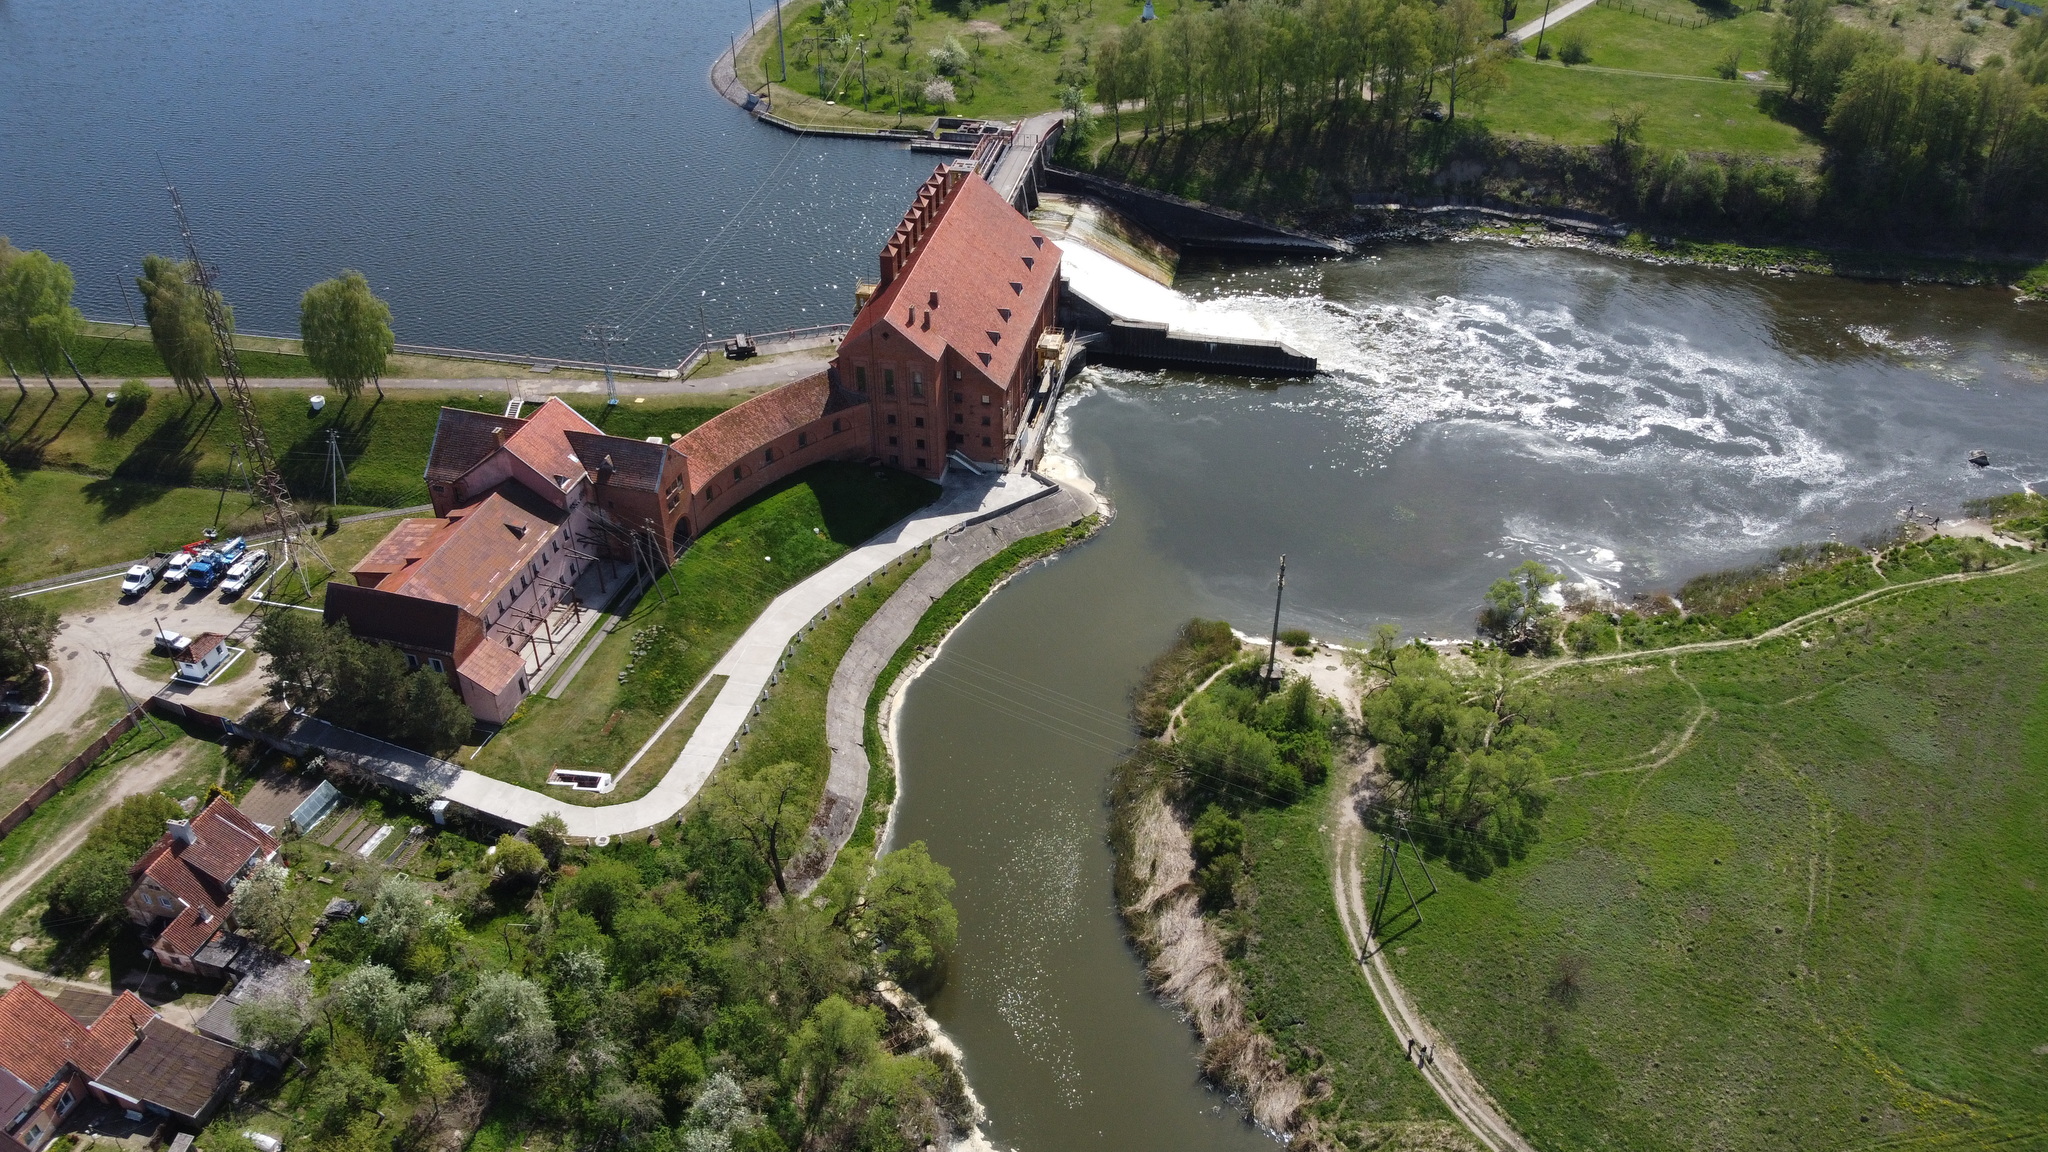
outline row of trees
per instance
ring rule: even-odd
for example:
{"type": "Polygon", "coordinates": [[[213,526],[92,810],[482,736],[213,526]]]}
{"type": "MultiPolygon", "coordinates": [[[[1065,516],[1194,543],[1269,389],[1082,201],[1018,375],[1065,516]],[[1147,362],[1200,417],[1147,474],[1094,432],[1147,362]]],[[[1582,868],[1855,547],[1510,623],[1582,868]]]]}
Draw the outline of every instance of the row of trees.
{"type": "Polygon", "coordinates": [[[1411,125],[1431,102],[1441,100],[1450,119],[1497,88],[1502,76],[1500,50],[1491,45],[1493,14],[1477,0],[1305,0],[1297,4],[1234,0],[1218,6],[1194,6],[1154,22],[1136,24],[1099,40],[1093,60],[1096,92],[1120,134],[1125,115],[1135,116],[1146,134],[1218,119],[1243,132],[1270,125],[1302,129],[1335,125],[1356,136],[1367,158],[1391,165],[1405,160],[1411,125]],[[1139,111],[1123,111],[1128,102],[1140,102],[1139,111]]]}
{"type": "MultiPolygon", "coordinates": [[[[21,369],[40,372],[55,392],[54,372],[76,367],[72,354],[82,336],[85,321],[73,302],[75,280],[70,267],[40,251],[21,252],[0,235],[0,354],[19,386],[21,369]]],[[[368,384],[381,391],[380,379],[395,344],[388,305],[375,295],[360,272],[346,270],[338,277],[312,286],[301,298],[300,323],[303,352],[313,367],[344,397],[352,400],[368,384]]],[[[218,349],[206,317],[206,299],[189,262],[148,253],[136,283],[154,346],[170,377],[187,393],[196,397],[219,371],[218,349]]],[[[232,310],[216,297],[232,326],[232,310]]]]}
{"type": "Polygon", "coordinates": [[[466,741],[475,721],[444,675],[423,667],[414,670],[395,648],[355,638],[345,624],[325,625],[318,616],[303,612],[280,610],[267,613],[255,636],[254,647],[269,658],[267,695],[339,725],[431,754],[449,753],[466,741]]]}

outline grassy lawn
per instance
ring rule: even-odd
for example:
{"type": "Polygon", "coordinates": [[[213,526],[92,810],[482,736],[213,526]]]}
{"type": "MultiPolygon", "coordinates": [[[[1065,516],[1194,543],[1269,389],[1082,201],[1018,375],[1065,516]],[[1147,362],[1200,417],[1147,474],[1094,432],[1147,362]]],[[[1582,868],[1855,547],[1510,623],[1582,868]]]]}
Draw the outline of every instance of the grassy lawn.
{"type": "Polygon", "coordinates": [[[1326,788],[1318,788],[1290,807],[1252,810],[1245,815],[1246,852],[1256,895],[1237,912],[1246,943],[1232,965],[1246,988],[1248,1004],[1293,1070],[1320,1068],[1329,1078],[1344,1117],[1370,1118],[1376,1122],[1438,1120],[1445,1111],[1413,1066],[1405,1060],[1353,958],[1334,906],[1329,878],[1328,839],[1321,826],[1330,807],[1326,788]]]}
{"type": "MultiPolygon", "coordinates": [[[[1545,34],[1546,44],[1554,50],[1561,35],[1575,31],[1587,35],[1592,65],[1646,72],[1718,78],[1717,67],[1731,51],[1738,52],[1741,70],[1765,69],[1770,41],[1780,16],[1767,12],[1749,12],[1731,19],[1711,21],[1698,28],[1681,27],[1617,8],[1597,6],[1575,14],[1545,34]]],[[[1692,20],[1699,20],[1696,7],[1692,20]]]]}
{"type": "Polygon", "coordinates": [[[1918,590],[1839,613],[1795,636],[1754,648],[1563,671],[1547,682],[1554,795],[1543,838],[1528,857],[1476,883],[1439,868],[1442,894],[1426,904],[1426,922],[1399,938],[1393,964],[1419,1004],[1538,1147],[1775,1149],[1806,1144],[2031,1144],[2048,1132],[2048,1085],[2041,1050],[2048,1027],[2048,859],[2039,852],[2048,820],[2048,570],[1918,590]]]}
{"type": "MultiPolygon", "coordinates": [[[[759,495],[707,531],[683,555],[663,584],[664,595],[649,592],[629,611],[621,628],[603,640],[562,699],[531,696],[504,729],[465,766],[528,787],[541,788],[554,767],[617,771],[773,598],[936,496],[937,486],[900,472],[883,472],[847,462],[816,465],[759,495]]],[[[606,796],[556,789],[567,803],[615,803],[634,794],[625,787],[606,796]]],[[[643,762],[627,780],[635,788],[644,774],[649,786],[666,766],[643,762]]]]}
{"type": "MultiPolygon", "coordinates": [[[[108,687],[98,692],[91,709],[68,731],[47,737],[33,745],[25,753],[11,747],[7,750],[18,754],[0,767],[0,815],[10,810],[74,755],[79,753],[126,710],[120,694],[108,687]]],[[[121,755],[121,745],[108,752],[109,758],[121,755]]],[[[0,844],[5,844],[9,838],[0,838],[0,844]]]]}
{"type": "Polygon", "coordinates": [[[953,11],[919,3],[907,40],[893,22],[898,5],[892,0],[851,0],[846,27],[867,44],[868,112],[861,111],[861,57],[857,48],[819,50],[816,46],[828,30],[820,20],[821,4],[797,4],[784,14],[788,80],[779,72],[775,21],[741,49],[739,76],[755,92],[773,80],[777,114],[806,123],[883,127],[898,124],[922,129],[937,114],[1013,118],[1060,107],[1059,91],[1067,83],[1090,85],[1086,46],[1105,29],[1136,23],[1144,0],[1096,0],[1063,7],[1050,20],[1060,31],[1049,35],[1048,20],[1021,3],[960,7],[953,11]],[[930,68],[929,52],[943,47],[950,37],[966,50],[971,63],[952,79],[958,98],[944,109],[913,96],[899,104],[888,86],[911,69],[930,68]],[[824,63],[822,87],[817,64],[824,63]]]}
{"type": "MultiPolygon", "coordinates": [[[[1569,145],[1601,144],[1613,137],[1609,118],[1614,111],[1638,104],[1644,106],[1643,142],[1652,147],[1724,153],[1739,153],[1796,160],[1817,158],[1820,145],[1791,125],[1769,118],[1757,105],[1758,87],[1747,83],[1700,79],[1677,79],[1594,70],[1608,63],[1598,39],[1592,42],[1593,67],[1572,67],[1526,58],[1507,61],[1507,89],[1493,97],[1475,117],[1492,130],[1505,135],[1531,137],[1569,145]]],[[[1626,14],[1594,9],[1572,17],[1563,28],[1590,16],[1640,24],[1656,35],[1668,34],[1671,38],[1707,36],[1716,28],[1688,31],[1626,14]]],[[[1679,54],[1663,72],[1691,62],[1692,54],[1679,54]]],[[[1706,51],[1709,65],[1717,52],[1706,51]]]]}

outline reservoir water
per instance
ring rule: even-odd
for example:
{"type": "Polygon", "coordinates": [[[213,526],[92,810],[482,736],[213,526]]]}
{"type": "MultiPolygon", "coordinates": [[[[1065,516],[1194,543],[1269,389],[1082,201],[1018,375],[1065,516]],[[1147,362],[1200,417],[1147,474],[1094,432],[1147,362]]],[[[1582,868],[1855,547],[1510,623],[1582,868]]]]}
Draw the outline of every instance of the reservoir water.
{"type": "MultiPolygon", "coordinates": [[[[1140,668],[1190,614],[1263,626],[1277,554],[1289,553],[1290,621],[1341,639],[1388,619],[1413,632],[1464,633],[1485,584],[1527,556],[1628,591],[1661,586],[1795,542],[1884,531],[1908,503],[1939,513],[2048,473],[2048,324],[2003,294],[1666,268],[1577,252],[1452,243],[1387,249],[1343,262],[1190,274],[1185,292],[1284,326],[1330,370],[1314,382],[1276,384],[1091,369],[1060,434],[1120,512],[1096,541],[1019,577],[969,618],[908,696],[901,730],[905,783],[896,839],[924,839],[959,880],[962,946],[933,1011],[962,1045],[996,1145],[1028,1152],[1091,1148],[1183,1152],[1271,1147],[1198,1077],[1187,1027],[1149,995],[1111,906],[1104,803],[1105,772],[1128,741],[1127,694],[1140,668]],[[1963,463],[1975,447],[1991,453],[1989,472],[1963,463]]],[[[747,19],[745,1],[547,0],[194,3],[124,9],[0,0],[0,232],[71,262],[88,315],[126,317],[121,285],[144,253],[175,247],[156,157],[176,176],[245,329],[291,331],[302,289],[344,266],[360,267],[392,302],[402,339],[571,356],[588,321],[626,323],[631,361],[669,360],[701,332],[837,321],[929,161],[872,144],[798,139],[756,125],[708,91],[707,64],[747,19]]]]}

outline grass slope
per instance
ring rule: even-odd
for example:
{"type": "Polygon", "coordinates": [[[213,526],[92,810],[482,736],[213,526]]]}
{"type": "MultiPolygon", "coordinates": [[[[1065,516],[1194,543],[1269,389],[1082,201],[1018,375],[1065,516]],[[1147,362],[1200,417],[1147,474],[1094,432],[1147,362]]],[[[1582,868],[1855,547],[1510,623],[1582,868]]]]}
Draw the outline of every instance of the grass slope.
{"type": "MultiPolygon", "coordinates": [[[[1571,67],[1525,58],[1507,61],[1507,88],[1484,105],[1475,118],[1497,133],[1572,145],[1598,145],[1612,138],[1611,114],[1635,104],[1645,109],[1642,142],[1652,147],[1770,157],[1789,160],[1817,159],[1820,144],[1792,125],[1772,118],[1758,108],[1759,87],[1747,83],[1606,71],[1608,60],[1595,40],[1592,66],[1571,67]]],[[[1672,37],[1705,36],[1711,29],[1689,31],[1601,9],[1573,16],[1573,23],[1594,15],[1639,22],[1672,37]]],[[[1690,53],[1663,65],[1655,59],[1655,46],[1644,45],[1642,62],[1662,72],[1691,66],[1690,53]]],[[[1637,54],[1616,52],[1618,58],[1631,59],[1637,54]]]]}
{"type": "Polygon", "coordinates": [[[1393,1147],[1432,1146],[1440,1134],[1433,1126],[1414,1122],[1443,1120],[1447,1112],[1415,1069],[1405,1060],[1355,962],[1337,916],[1329,881],[1328,838],[1320,825],[1329,805],[1326,788],[1318,788],[1290,807],[1253,809],[1244,818],[1253,899],[1242,904],[1237,914],[1245,939],[1243,953],[1232,961],[1245,986],[1249,1007],[1295,1072],[1320,1071],[1329,1078],[1333,1093],[1325,1109],[1328,1119],[1366,1121],[1373,1132],[1388,1124],[1400,1138],[1393,1147]]]}
{"type": "MultiPolygon", "coordinates": [[[[604,639],[561,700],[531,696],[504,729],[466,767],[528,787],[540,788],[555,766],[617,771],[773,598],[936,496],[938,487],[908,474],[829,462],[809,468],[747,502],[694,542],[663,581],[663,593],[647,592],[627,614],[623,626],[604,639]]],[[[606,796],[560,790],[566,803],[616,803],[638,793],[625,787],[606,796]]],[[[628,782],[645,773],[650,784],[667,766],[642,763],[628,782]]]]}
{"type": "Polygon", "coordinates": [[[2048,835],[2048,572],[1919,589],[1844,611],[1804,632],[1759,647],[1565,671],[1547,680],[1556,795],[1543,839],[1527,858],[1476,884],[1439,869],[1443,893],[1426,905],[1426,922],[1394,940],[1394,966],[1419,1004],[1538,1147],[1773,1149],[1889,1142],[2027,1143],[2048,1138],[2048,999],[2048,861],[2038,849],[2048,835]]]}

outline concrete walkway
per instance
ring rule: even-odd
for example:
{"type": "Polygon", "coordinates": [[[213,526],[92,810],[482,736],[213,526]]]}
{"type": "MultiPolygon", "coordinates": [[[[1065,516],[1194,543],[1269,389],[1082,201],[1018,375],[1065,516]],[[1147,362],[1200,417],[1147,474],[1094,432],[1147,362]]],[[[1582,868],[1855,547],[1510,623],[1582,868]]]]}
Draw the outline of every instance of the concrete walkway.
{"type": "Polygon", "coordinates": [[[1098,510],[1097,502],[1085,493],[1064,486],[985,523],[957,528],[933,543],[930,557],[861,628],[836,670],[828,694],[826,720],[830,765],[825,791],[811,827],[821,833],[821,851],[803,859],[788,878],[799,892],[808,892],[828,870],[852,833],[869,792],[870,762],[864,740],[866,707],[880,674],[935,601],[976,568],[1016,541],[1067,526],[1098,510]]]}
{"type": "MultiPolygon", "coordinates": [[[[831,347],[783,354],[774,353],[762,362],[676,380],[618,377],[617,390],[622,398],[644,396],[723,393],[741,389],[776,386],[802,378],[822,369],[835,353],[831,347]]],[[[503,394],[507,399],[515,395],[536,403],[551,395],[602,395],[606,389],[602,379],[558,378],[540,374],[510,376],[387,378],[381,382],[386,392],[412,390],[503,394]]],[[[320,377],[303,378],[251,378],[248,383],[256,389],[292,389],[331,394],[331,389],[320,377]]],[[[356,398],[355,407],[366,409],[378,399],[373,389],[356,398]]],[[[121,379],[88,377],[97,388],[119,387],[121,379]]],[[[145,378],[152,388],[175,389],[175,383],[168,378],[145,378]]],[[[330,396],[330,404],[339,405],[339,397],[330,396]]]]}
{"type": "Polygon", "coordinates": [[[442,794],[450,801],[523,827],[552,813],[561,816],[573,837],[617,836],[653,826],[680,813],[733,748],[779,661],[814,620],[847,592],[931,540],[964,525],[988,519],[1051,490],[1047,482],[1024,476],[977,477],[949,471],[947,493],[940,502],[892,527],[775,599],[710,672],[728,679],[664,778],[642,798],[611,806],[585,807],[467,770],[442,794]]]}
{"type": "Polygon", "coordinates": [[[1510,33],[1511,38],[1517,41],[1526,41],[1537,37],[1539,33],[1548,28],[1553,28],[1564,19],[1594,5],[1598,0],[1570,0],[1551,9],[1548,14],[1517,29],[1510,33]]]}

